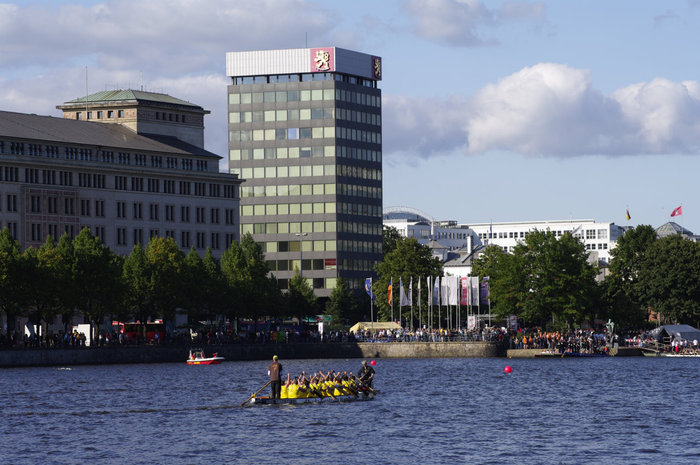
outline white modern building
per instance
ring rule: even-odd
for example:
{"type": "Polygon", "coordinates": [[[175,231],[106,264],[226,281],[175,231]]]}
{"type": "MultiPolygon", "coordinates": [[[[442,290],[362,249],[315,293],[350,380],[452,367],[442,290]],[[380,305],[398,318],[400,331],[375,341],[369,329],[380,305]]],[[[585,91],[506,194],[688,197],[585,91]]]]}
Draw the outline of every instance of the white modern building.
{"type": "Polygon", "coordinates": [[[535,230],[553,232],[558,238],[567,232],[572,233],[574,237],[581,239],[590,255],[592,261],[596,263],[610,263],[610,251],[615,247],[617,240],[624,232],[625,227],[617,225],[613,222],[598,222],[592,219],[583,219],[581,220],[551,220],[520,222],[485,223],[468,224],[470,228],[477,234],[480,243],[484,245],[497,245],[507,252],[512,252],[516,245],[524,240],[528,233],[535,230]]]}
{"type": "Polygon", "coordinates": [[[394,227],[402,237],[415,238],[420,244],[435,247],[449,251],[463,248],[472,249],[472,245],[478,243],[478,236],[466,225],[460,225],[455,221],[439,221],[422,211],[408,207],[386,207],[383,214],[383,223],[385,227],[394,227]]]}

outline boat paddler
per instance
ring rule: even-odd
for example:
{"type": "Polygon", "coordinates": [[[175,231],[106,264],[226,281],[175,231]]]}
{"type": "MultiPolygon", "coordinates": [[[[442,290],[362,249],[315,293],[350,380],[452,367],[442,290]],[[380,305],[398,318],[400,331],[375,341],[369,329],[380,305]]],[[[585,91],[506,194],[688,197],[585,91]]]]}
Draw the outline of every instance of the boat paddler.
{"type": "Polygon", "coordinates": [[[281,383],[282,365],[278,361],[277,355],[273,355],[273,362],[269,365],[268,370],[268,374],[270,378],[271,394],[271,399],[279,399],[281,392],[281,383]]]}
{"type": "Polygon", "coordinates": [[[371,366],[367,365],[367,361],[363,359],[361,368],[358,372],[358,376],[361,383],[367,385],[371,390],[372,386],[372,383],[375,371],[371,366]]]}

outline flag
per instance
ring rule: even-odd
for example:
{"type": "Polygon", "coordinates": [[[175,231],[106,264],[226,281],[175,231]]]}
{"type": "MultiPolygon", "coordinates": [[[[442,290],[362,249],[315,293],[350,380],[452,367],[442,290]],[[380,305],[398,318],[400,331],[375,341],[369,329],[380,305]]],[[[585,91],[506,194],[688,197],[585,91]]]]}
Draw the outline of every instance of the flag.
{"type": "Polygon", "coordinates": [[[460,305],[465,306],[469,304],[468,292],[469,286],[467,277],[462,277],[460,278],[461,288],[461,292],[460,305]]]}
{"type": "Polygon", "coordinates": [[[387,294],[388,298],[388,305],[391,306],[392,306],[392,292],[393,278],[394,277],[390,278],[390,282],[388,288],[387,294]]]}
{"type": "Polygon", "coordinates": [[[365,289],[367,293],[370,297],[372,301],[376,301],[376,295],[373,294],[372,289],[372,278],[370,277],[371,278],[366,278],[365,285],[365,289]]]}
{"type": "Polygon", "coordinates": [[[456,276],[450,276],[447,281],[448,293],[448,305],[459,305],[459,296],[458,292],[459,284],[459,278],[456,276]]]}
{"type": "Polygon", "coordinates": [[[682,206],[679,206],[673,210],[670,216],[673,217],[682,215],[682,206]]]}
{"type": "Polygon", "coordinates": [[[626,219],[629,221],[631,218],[631,216],[628,209],[626,211],[626,219]]]}
{"type": "Polygon", "coordinates": [[[421,301],[421,281],[419,277],[418,279],[417,295],[418,305],[420,309],[421,301]]]}
{"type": "Polygon", "coordinates": [[[408,297],[409,301],[409,305],[411,306],[413,305],[412,298],[413,293],[412,276],[410,279],[408,297]]]}
{"type": "Polygon", "coordinates": [[[405,292],[404,287],[402,283],[402,279],[400,276],[400,307],[406,306],[410,306],[409,300],[405,292]]]}
{"type": "Polygon", "coordinates": [[[448,306],[449,302],[448,280],[446,276],[442,276],[440,285],[441,299],[441,305],[448,306]]]}
{"type": "Polygon", "coordinates": [[[434,280],[432,297],[432,301],[433,305],[439,305],[440,301],[440,278],[435,276],[434,280]]]}
{"type": "Polygon", "coordinates": [[[479,305],[479,278],[475,276],[471,276],[470,279],[471,287],[472,305],[475,306],[479,305]]]}
{"type": "Polygon", "coordinates": [[[488,306],[489,304],[490,293],[489,292],[489,277],[482,277],[480,289],[480,305],[484,305],[488,306]]]}

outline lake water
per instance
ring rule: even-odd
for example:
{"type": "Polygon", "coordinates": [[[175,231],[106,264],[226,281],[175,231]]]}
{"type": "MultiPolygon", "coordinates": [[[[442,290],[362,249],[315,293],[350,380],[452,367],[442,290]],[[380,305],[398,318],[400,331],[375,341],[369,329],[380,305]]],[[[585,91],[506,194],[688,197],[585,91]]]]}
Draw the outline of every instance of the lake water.
{"type": "MultiPolygon", "coordinates": [[[[373,401],[241,408],[239,404],[266,382],[266,362],[226,362],[217,366],[188,366],[182,364],[90,366],[11,369],[0,370],[2,400],[0,464],[283,464],[451,464],[700,464],[700,359],[595,358],[594,359],[377,359],[375,388],[382,391],[373,401]],[[511,365],[514,372],[504,375],[504,366],[511,365]]],[[[285,371],[359,370],[360,360],[282,360],[285,371]]]]}

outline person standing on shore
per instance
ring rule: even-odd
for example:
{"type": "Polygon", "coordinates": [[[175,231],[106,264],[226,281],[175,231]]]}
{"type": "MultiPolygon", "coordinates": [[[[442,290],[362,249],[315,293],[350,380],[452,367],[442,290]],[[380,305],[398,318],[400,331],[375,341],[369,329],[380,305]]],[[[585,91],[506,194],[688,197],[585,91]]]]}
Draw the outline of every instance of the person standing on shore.
{"type": "Polygon", "coordinates": [[[278,361],[277,355],[273,355],[273,362],[269,365],[268,370],[268,374],[270,378],[271,394],[271,399],[279,399],[281,392],[281,383],[282,365],[278,361]]]}

